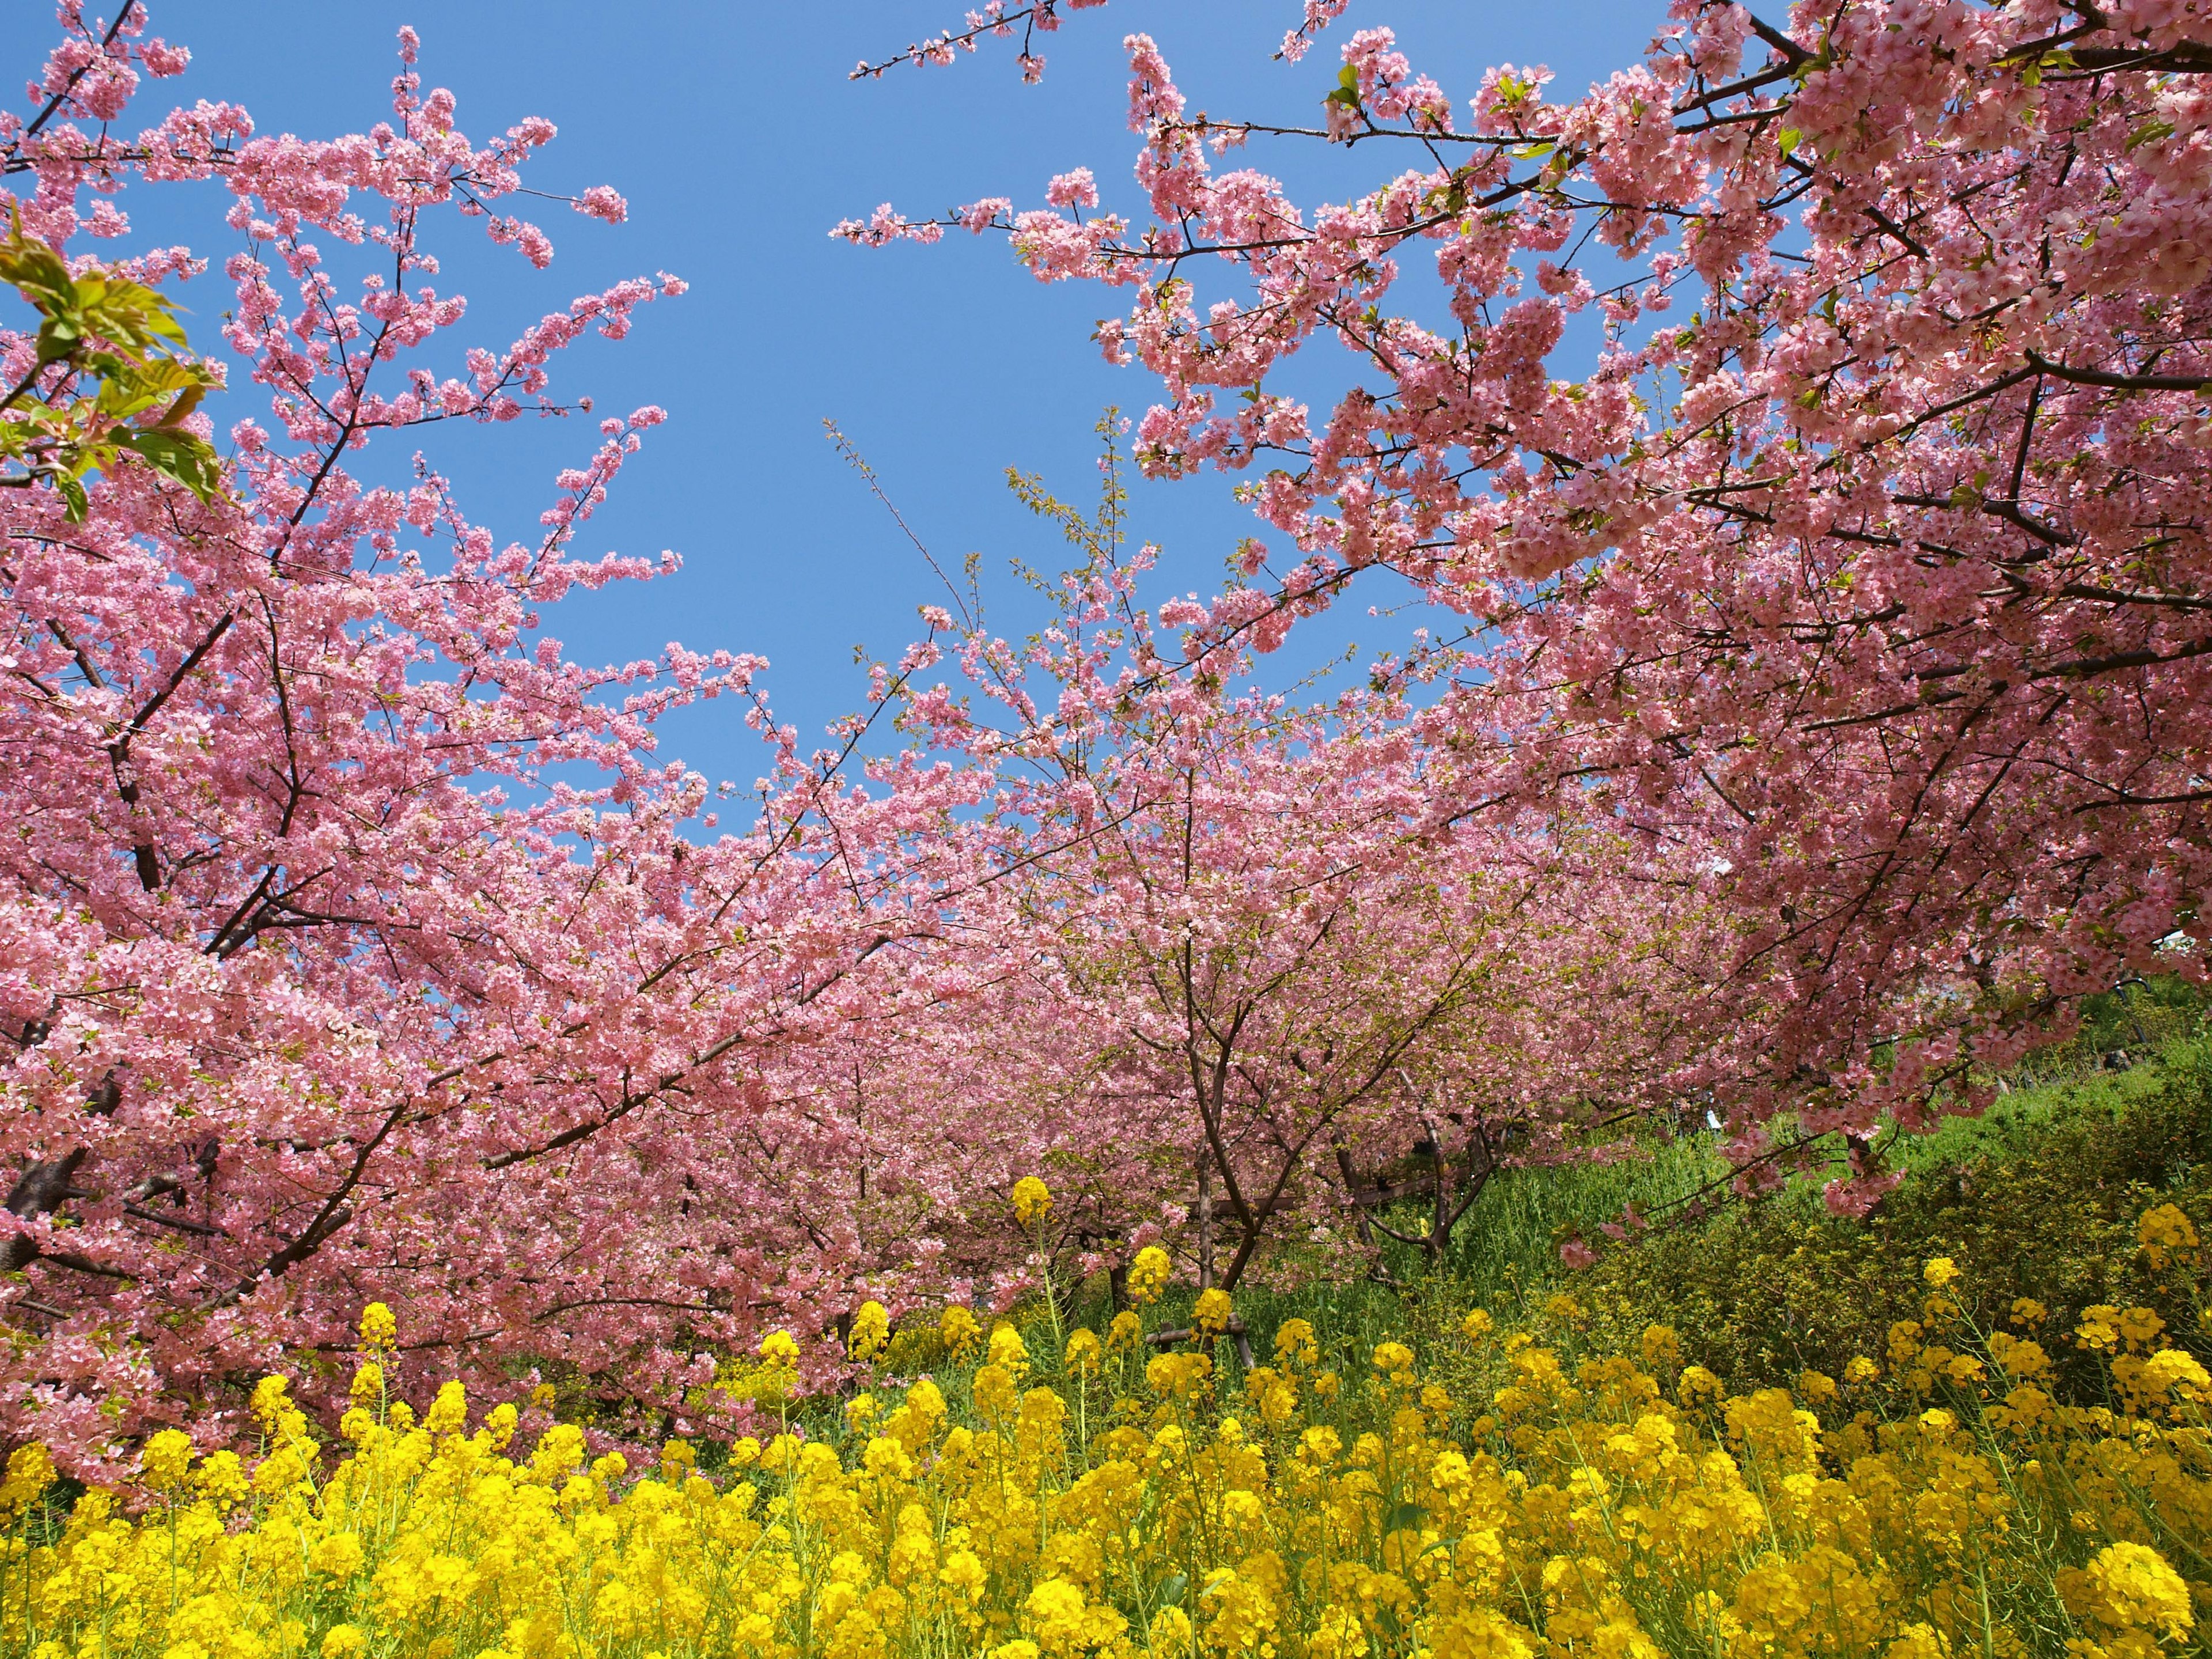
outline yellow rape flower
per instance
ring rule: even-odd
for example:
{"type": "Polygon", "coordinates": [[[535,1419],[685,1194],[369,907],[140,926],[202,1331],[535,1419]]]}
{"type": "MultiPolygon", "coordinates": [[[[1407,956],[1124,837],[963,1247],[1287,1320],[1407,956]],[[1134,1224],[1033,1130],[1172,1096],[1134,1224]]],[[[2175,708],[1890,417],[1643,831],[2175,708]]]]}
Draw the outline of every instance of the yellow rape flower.
{"type": "Polygon", "coordinates": [[[1018,1220],[1024,1227],[1035,1228],[1048,1216],[1052,1202],[1050,1193],[1044,1182],[1036,1176],[1025,1176],[1015,1182],[1012,1193],[1012,1203],[1018,1220]]]}
{"type": "Polygon", "coordinates": [[[1171,1606],[1163,1609],[1154,1615],[1149,1628],[1149,1644],[1152,1653],[1162,1656],[1188,1655],[1194,1651],[1194,1630],[1188,1615],[1180,1606],[1171,1606]]]}
{"type": "Polygon", "coordinates": [[[2131,1307],[2120,1313],[2114,1323],[2118,1334],[2130,1351],[2139,1351],[2151,1345],[2166,1328],[2164,1319],[2151,1309],[2140,1307],[2131,1307]]]}
{"type": "Polygon", "coordinates": [[[1193,1323],[1197,1331],[1208,1337],[1218,1337],[1226,1330],[1232,1313],[1232,1299],[1227,1292],[1218,1288],[1209,1288],[1200,1294],[1194,1307],[1193,1323]]]}
{"type": "Polygon", "coordinates": [[[0,1522],[37,1502],[54,1482],[57,1473],[47,1449],[36,1442],[16,1448],[7,1459],[4,1480],[0,1480],[0,1522]]]}
{"type": "Polygon", "coordinates": [[[1898,1637],[1884,1649],[1884,1659],[1950,1659],[1951,1644],[1942,1633],[1923,1621],[1916,1621],[1904,1626],[1898,1637]]]}
{"type": "Polygon", "coordinates": [[[1127,1273],[1127,1292],[1133,1301],[1143,1305],[1156,1301],[1165,1288],[1171,1273],[1171,1262],[1166,1252],[1155,1244],[1139,1249],[1127,1273]]]}
{"type": "Polygon", "coordinates": [[[1323,1608],[1317,1618],[1312,1636],[1309,1638],[1308,1651],[1316,1659],[1362,1659],[1370,1651],[1364,1626],[1357,1610],[1341,1606],[1332,1606],[1323,1608]]]}
{"type": "Polygon", "coordinates": [[[1025,1344],[1018,1330],[1010,1323],[1002,1322],[994,1327],[988,1340],[986,1364],[1001,1368],[1018,1381],[1027,1374],[1030,1360],[1025,1344]]]}
{"type": "Polygon", "coordinates": [[[2169,1348],[2153,1352],[2143,1363],[2138,1376],[2138,1386],[2157,1398],[2176,1392],[2185,1401],[2202,1401],[2212,1395],[2212,1377],[2200,1362],[2184,1350],[2169,1348]]]}
{"type": "Polygon", "coordinates": [[[360,1573],[368,1558],[361,1537],[352,1531],[331,1533],[317,1540],[307,1551],[307,1565],[312,1571],[343,1583],[360,1573]]]}
{"type": "Polygon", "coordinates": [[[422,1419],[422,1428],[433,1435],[455,1434],[465,1427],[467,1411],[465,1391],[463,1384],[458,1381],[448,1381],[441,1386],[431,1407],[422,1419]]]}
{"type": "MultiPolygon", "coordinates": [[[[258,1466],[169,1430],[146,1443],[140,1479],[46,1510],[52,1460],[21,1446],[0,1486],[0,1650],[31,1659],[544,1659],[573,1648],[647,1659],[792,1655],[800,1636],[817,1659],[915,1659],[942,1653],[1024,1659],[1370,1659],[1404,1653],[1434,1659],[1657,1659],[1662,1649],[1741,1659],[2041,1654],[2054,1594],[2072,1618],[2071,1659],[2166,1659],[2197,1636],[2188,1568],[2212,1547],[2212,1492],[2198,1422],[2212,1380],[2195,1353],[2165,1346],[2141,1309],[2098,1308],[2109,1336],[2063,1368],[2025,1335],[1914,1333],[1900,1382],[1988,1382],[1990,1393],[1869,1389],[1815,1419],[1838,1385],[1819,1373],[1731,1396],[1712,1371],[1680,1364],[1679,1338],[1656,1326],[1625,1352],[1554,1351],[1516,1330],[1476,1358],[1453,1343],[1429,1370],[1407,1340],[1372,1350],[1382,1386],[1337,1388],[1310,1324],[1283,1322],[1273,1364],[1247,1369],[1233,1404],[1221,1399],[1206,1346],[1152,1355],[1133,1393],[1085,1413],[1015,1374],[1028,1353],[1012,1325],[993,1334],[989,1361],[957,1387],[917,1379],[897,1402],[877,1392],[808,1412],[769,1444],[739,1438],[709,1476],[678,1440],[635,1479],[636,1447],[605,1450],[570,1423],[514,1451],[515,1407],[495,1407],[473,1433],[459,1383],[415,1415],[379,1382],[380,1415],[349,1412],[337,1468],[311,1480],[317,1449],[281,1379],[253,1390],[266,1455],[258,1466]],[[2082,1369],[2104,1372],[2103,1406],[2071,1405],[2082,1369]],[[1473,1388],[1485,1391],[1472,1423],[1452,1403],[1473,1388]]],[[[1127,1385],[1136,1368],[1079,1330],[1065,1352],[1069,1373],[1127,1385]]],[[[744,1370],[797,1361],[798,1341],[779,1333],[744,1370]]],[[[1114,1334],[1121,1352],[1139,1348],[1134,1313],[1114,1334]]],[[[1862,1358],[1844,1373],[1856,1385],[1879,1374],[1862,1358]]]]}
{"type": "Polygon", "coordinates": [[[2188,1585],[2159,1551],[2142,1543],[2121,1540],[2099,1551],[2082,1576],[2081,1597],[2089,1615],[2107,1626],[2121,1632],[2143,1631],[2175,1641],[2190,1632],[2195,1622],[2188,1585]]]}
{"type": "Polygon", "coordinates": [[[956,1358],[963,1356],[973,1348],[981,1335],[981,1327],[971,1310],[965,1306],[956,1304],[946,1306],[940,1316],[939,1323],[940,1334],[947,1347],[956,1358]]]}
{"type": "Polygon", "coordinates": [[[158,1431],[149,1439],[143,1453],[143,1480],[149,1489],[157,1492],[172,1492],[182,1486],[193,1455],[193,1444],[189,1436],[180,1431],[172,1429],[158,1431]]]}
{"type": "Polygon", "coordinates": [[[853,1316],[848,1352],[853,1359],[865,1363],[878,1358],[889,1345],[890,1328],[887,1310],[880,1302],[871,1299],[864,1302],[853,1316]]]}
{"type": "Polygon", "coordinates": [[[2118,1346],[2120,1339],[2118,1325],[2120,1315],[2117,1308],[2109,1304],[2093,1304],[2082,1310],[2075,1334],[2077,1347],[2094,1352],[2111,1352],[2118,1346]]]}
{"type": "Polygon", "coordinates": [[[371,1302],[363,1309],[359,1323],[359,1334],[362,1348],[372,1353],[390,1353],[397,1347],[397,1320],[389,1307],[381,1302],[371,1302]]]}
{"type": "Polygon", "coordinates": [[[1111,1608],[1090,1607],[1080,1586],[1055,1577],[1039,1583],[1024,1601],[1023,1610],[1042,1651],[1050,1654],[1068,1654],[1098,1645],[1096,1639],[1109,1627],[1121,1627],[1126,1623],[1111,1608]]]}
{"type": "Polygon", "coordinates": [[[2016,1339],[2002,1331],[1991,1332],[1988,1343],[1990,1356],[2010,1377],[2025,1380],[2047,1376],[2051,1368],[2048,1354],[2039,1343],[2028,1340],[2016,1339]]]}
{"type": "Polygon", "coordinates": [[[1397,1341],[1385,1341],[1376,1347],[1372,1355],[1372,1364],[1376,1371],[1394,1382],[1409,1380],[1414,1364],[1414,1357],[1410,1348],[1397,1341]]]}
{"type": "Polygon", "coordinates": [[[2137,1227],[2137,1239],[2154,1270],[2163,1271],[2177,1253],[2198,1248],[2199,1237],[2188,1215],[2170,1201],[2151,1208],[2140,1218],[2137,1227]]]}
{"type": "Polygon", "coordinates": [[[1212,1363],[1209,1355],[1196,1352],[1184,1352],[1156,1356],[1146,1366],[1146,1378],[1148,1388],[1156,1395],[1169,1399],[1192,1399],[1197,1395],[1212,1375],[1212,1363]]]}
{"type": "Polygon", "coordinates": [[[1319,1352],[1313,1325],[1304,1318],[1285,1320],[1278,1328],[1274,1340],[1274,1352],[1279,1364],[1295,1370],[1306,1370],[1318,1362],[1319,1352]]]}
{"type": "Polygon", "coordinates": [[[281,1376],[271,1375],[262,1378],[256,1385],[251,1396],[249,1408],[251,1414],[265,1433],[273,1436],[280,1432],[287,1411],[290,1407],[288,1380],[281,1376]]]}

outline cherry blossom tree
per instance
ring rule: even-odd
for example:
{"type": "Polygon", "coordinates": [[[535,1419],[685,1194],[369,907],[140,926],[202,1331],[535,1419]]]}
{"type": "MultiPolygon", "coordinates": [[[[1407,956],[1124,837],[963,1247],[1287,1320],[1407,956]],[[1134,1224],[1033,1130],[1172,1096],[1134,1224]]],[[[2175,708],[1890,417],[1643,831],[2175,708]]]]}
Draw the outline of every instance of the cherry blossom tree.
{"type": "MultiPolygon", "coordinates": [[[[1449,1208],[1420,1243],[1433,1258],[1496,1168],[1602,1149],[1605,1125],[1635,1117],[1665,1096],[1652,1086],[1680,1069],[1678,1003],[1693,993],[1697,895],[1686,883],[1614,903],[1634,847],[1616,828],[1560,811],[1455,815],[1455,756],[1416,719],[1417,694],[1454,671],[1453,652],[1376,665],[1368,684],[1310,704],[1248,688],[1249,653],[1202,641],[1208,608],[1189,598],[1146,609],[1135,598],[1152,550],[1127,555],[1110,418],[1103,501],[1088,517],[1017,477],[1017,488],[1078,547],[1084,562],[1057,582],[1055,620],[1023,642],[967,628],[957,682],[913,684],[904,729],[928,746],[959,750],[1000,780],[989,818],[1000,833],[990,962],[1036,988],[992,1045],[1000,1057],[1042,1044],[1051,1062],[1017,1068],[1013,1099],[1056,1132],[1063,1161],[1091,1175],[1105,1194],[1166,1193],[1152,1221],[1184,1244],[1197,1283],[1231,1289],[1291,1223],[1340,1222],[1373,1195],[1358,1174],[1420,1139],[1465,1170],[1449,1208]],[[1050,1097],[1025,1079],[1039,1073],[1081,1085],[1050,1097]]],[[[1102,1234],[1136,1206],[1101,1203],[1102,1234]]],[[[994,1098],[963,1076],[957,1093],[994,1098]]]]}
{"type": "MultiPolygon", "coordinates": [[[[1225,469],[1262,521],[1241,583],[1209,605],[1206,637],[1267,647],[1380,567],[1408,577],[1466,628],[1474,665],[1448,698],[1461,739],[1492,753],[1464,805],[1583,799],[1658,845],[1704,848],[1705,890],[1741,919],[1740,947],[1707,988],[1711,1078],[1755,1158],[1774,1114],[1850,1139],[1863,1170],[1831,1193],[1843,1208],[1870,1203],[1882,1181],[1862,1154],[1878,1125],[1974,1104],[1990,1073],[2069,1028],[2077,1000],[2135,972],[2203,970],[2212,604],[2206,455],[2212,444],[2212,17],[2185,0],[1852,0],[1779,6],[1672,0],[1647,54],[1577,96],[1553,99],[1541,67],[1492,66],[1449,94],[1377,27],[1354,32],[1316,118],[1226,122],[1191,112],[1152,39],[1128,38],[1139,204],[1109,210],[1087,170],[1054,179],[1034,210],[988,199],[925,222],[884,209],[838,233],[870,244],[998,229],[1035,276],[1126,289],[1129,307],[1098,329],[1105,354],[1158,378],[1136,455],[1155,477],[1225,469]],[[1237,155],[1257,143],[1327,143],[1386,157],[1364,194],[1307,205],[1237,155]],[[1318,410],[1289,393],[1293,358],[1326,339],[1348,351],[1340,397],[1318,410]],[[1401,280],[1413,258],[1433,260],[1434,286],[1401,280]]],[[[1344,7],[1314,4],[1281,54],[1295,57],[1344,7]]]]}
{"type": "MultiPolygon", "coordinates": [[[[590,400],[555,396],[556,355],[586,335],[618,338],[684,284],[665,275],[580,296],[503,345],[463,344],[464,300],[435,286],[434,231],[468,218],[536,268],[552,257],[546,232],[505,210],[555,129],[534,118],[479,143],[463,134],[450,93],[425,88],[404,30],[390,118],[367,132],[316,141],[258,135],[245,110],[200,102],[125,137],[131,93],[185,63],[129,4],[102,26],[70,0],[33,114],[0,116],[15,237],[7,273],[27,302],[0,337],[8,386],[0,742],[9,830],[0,853],[0,1136],[18,1171],[7,1197],[0,1316],[24,1334],[0,1356],[0,1434],[33,1434],[90,1470],[144,1422],[228,1408],[232,1384],[287,1359],[313,1392],[341,1376],[361,1306],[384,1299],[435,1373],[529,1367],[608,1402],[711,1413],[714,1360],[773,1322],[824,1329],[873,1261],[854,1225],[813,1226],[806,1201],[827,1146],[786,1109],[791,1066],[857,981],[907,983],[938,921],[914,895],[960,855],[944,828],[972,791],[951,769],[890,760],[860,775],[866,710],[812,755],[768,710],[754,657],[684,649],[606,669],[575,663],[541,625],[542,609],[573,592],[673,574],[676,560],[586,556],[579,538],[662,414],[650,406],[582,431],[532,533],[507,541],[470,517],[428,453],[382,464],[362,452],[450,422],[583,418],[590,400]],[[191,355],[158,287],[204,278],[204,260],[180,247],[104,262],[86,243],[124,230],[126,190],[203,179],[229,191],[226,355],[191,355]],[[750,802],[656,755],[655,723],[673,709],[720,697],[760,732],[763,776],[750,802]],[[226,387],[224,439],[198,398],[226,387]]],[[[569,204],[617,223],[622,198],[595,185],[569,204]]]]}

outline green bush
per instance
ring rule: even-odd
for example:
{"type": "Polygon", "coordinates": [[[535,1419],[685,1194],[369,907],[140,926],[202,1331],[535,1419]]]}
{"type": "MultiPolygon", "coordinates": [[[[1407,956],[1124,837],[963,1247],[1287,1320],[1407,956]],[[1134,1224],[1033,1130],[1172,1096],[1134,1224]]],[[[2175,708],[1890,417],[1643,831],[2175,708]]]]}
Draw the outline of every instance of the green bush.
{"type": "Polygon", "coordinates": [[[1952,1257],[1964,1275],[1954,1291],[1984,1331],[2012,1323],[2014,1298],[2031,1297],[2050,1307],[2044,1342],[2061,1365],[2061,1388],[2079,1400],[2099,1390],[2098,1370],[2070,1338],[2081,1309],[2098,1304],[2149,1306],[2166,1320],[2176,1340],[2203,1355],[2209,1351],[2199,1311],[2148,1263],[2135,1231],[2145,1210],[2171,1201],[2212,1238],[2212,1043],[2182,1044],[2125,1077],[2095,1077],[2005,1101],[1981,1123],[1960,1125],[1914,1151],[1905,1180],[1863,1221],[1829,1217],[1814,1190],[1802,1188],[1697,1224],[1661,1231],[1614,1253],[1571,1284],[1599,1345],[1628,1343],[1650,1323],[1674,1326],[1687,1358],[1714,1370],[1737,1389],[1788,1383],[1807,1368],[1838,1376],[1856,1355],[1884,1359],[1892,1323],[1920,1316],[1922,1265],[1933,1257],[1952,1257]]]}
{"type": "Polygon", "coordinates": [[[2123,1054],[2138,1060],[2204,1034],[2205,993],[2179,975],[2154,979],[2130,981],[2110,992],[2088,996],[2080,1004],[2081,1025],[2072,1038],[2032,1054],[2013,1075],[2014,1084],[2046,1082],[2099,1069],[2107,1057],[2123,1054]]]}

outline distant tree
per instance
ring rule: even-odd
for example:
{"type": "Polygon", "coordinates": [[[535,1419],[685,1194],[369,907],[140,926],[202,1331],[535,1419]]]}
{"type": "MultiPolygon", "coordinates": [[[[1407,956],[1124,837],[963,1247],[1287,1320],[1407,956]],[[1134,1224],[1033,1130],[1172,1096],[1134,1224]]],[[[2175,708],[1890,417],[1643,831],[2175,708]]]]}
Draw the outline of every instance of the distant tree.
{"type": "Polygon", "coordinates": [[[1234,1289],[1268,1241],[1373,1202],[1354,1162],[1372,1165],[1424,1132],[1467,1163],[1432,1253],[1480,1188],[1472,1171],[1602,1147],[1608,1116],[1632,1116],[1665,1097],[1650,1085],[1675,1070],[1671,1005],[1697,988],[1663,943],[1698,901],[1625,884],[1634,848],[1613,828],[1566,811],[1456,817],[1449,749],[1425,740],[1414,693],[1450,666],[1452,654],[1376,667],[1373,684],[1310,706],[1238,686],[1249,659],[1226,645],[1190,660],[1206,608],[1187,599],[1141,608],[1133,595],[1152,554],[1123,551],[1120,487],[1109,451],[1104,503],[1088,519],[1018,478],[1018,488],[1079,546],[1085,562],[1054,586],[1055,620],[1019,643],[970,629],[960,652],[961,681],[913,686],[908,733],[997,774],[999,959],[1048,961],[1061,993],[1034,1002],[999,1042],[1009,1054],[1039,1042],[1092,1085],[1051,1109],[1078,1115],[1060,1140],[1085,1139],[1123,1190],[1167,1189],[1162,1218],[1183,1243],[1197,1283],[1234,1289]],[[1602,879],[1592,880],[1590,854],[1603,842],[1602,879]]]}

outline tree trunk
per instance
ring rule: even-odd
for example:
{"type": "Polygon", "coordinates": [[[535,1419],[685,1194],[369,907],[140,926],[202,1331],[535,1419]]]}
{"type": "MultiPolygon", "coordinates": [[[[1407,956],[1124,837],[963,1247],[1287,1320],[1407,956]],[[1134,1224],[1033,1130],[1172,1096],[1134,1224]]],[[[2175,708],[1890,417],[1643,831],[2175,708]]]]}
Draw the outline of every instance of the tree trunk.
{"type": "Polygon", "coordinates": [[[1212,1288],[1214,1281],[1214,1218],[1210,1148],[1201,1143],[1198,1154],[1197,1249],[1199,1268],[1199,1288],[1201,1291],[1212,1288]]]}

